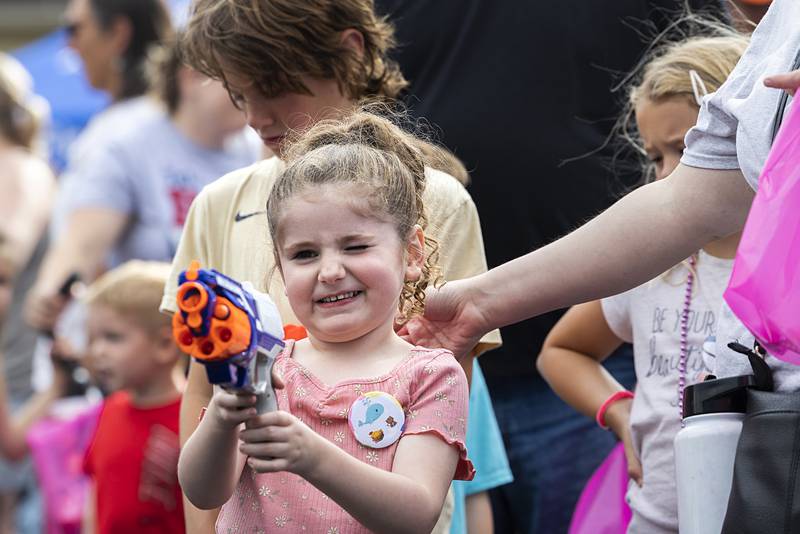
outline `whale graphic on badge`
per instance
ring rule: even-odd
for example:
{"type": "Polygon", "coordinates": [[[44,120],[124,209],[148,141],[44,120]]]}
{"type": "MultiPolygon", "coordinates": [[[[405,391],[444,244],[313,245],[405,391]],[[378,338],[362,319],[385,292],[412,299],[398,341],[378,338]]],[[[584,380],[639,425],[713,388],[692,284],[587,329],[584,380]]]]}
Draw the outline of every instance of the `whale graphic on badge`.
{"type": "Polygon", "coordinates": [[[380,391],[372,391],[363,394],[352,403],[348,418],[350,428],[358,442],[365,446],[378,449],[387,447],[398,441],[402,434],[404,428],[405,418],[403,407],[395,397],[388,393],[380,391]]]}

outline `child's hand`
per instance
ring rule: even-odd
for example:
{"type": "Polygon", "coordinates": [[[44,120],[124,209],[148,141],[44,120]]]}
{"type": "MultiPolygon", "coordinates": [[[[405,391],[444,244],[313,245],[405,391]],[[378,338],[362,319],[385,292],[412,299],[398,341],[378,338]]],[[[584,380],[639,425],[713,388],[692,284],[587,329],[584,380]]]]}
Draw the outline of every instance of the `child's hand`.
{"type": "Polygon", "coordinates": [[[248,456],[248,464],[257,472],[261,473],[283,471],[293,472],[302,476],[313,471],[317,465],[323,449],[320,442],[327,443],[323,438],[290,413],[281,410],[260,415],[247,421],[245,430],[240,433],[240,452],[248,456]]]}
{"type": "Polygon", "coordinates": [[[210,418],[217,424],[226,428],[233,428],[243,423],[256,416],[257,412],[255,407],[256,401],[256,396],[251,393],[234,393],[219,389],[214,394],[204,417],[210,418]]]}
{"type": "Polygon", "coordinates": [[[622,399],[612,404],[608,409],[605,415],[605,420],[608,426],[618,437],[623,443],[627,464],[629,477],[632,479],[641,487],[643,482],[643,473],[641,463],[633,447],[632,438],[630,431],[630,413],[632,405],[632,399],[622,399]]]}

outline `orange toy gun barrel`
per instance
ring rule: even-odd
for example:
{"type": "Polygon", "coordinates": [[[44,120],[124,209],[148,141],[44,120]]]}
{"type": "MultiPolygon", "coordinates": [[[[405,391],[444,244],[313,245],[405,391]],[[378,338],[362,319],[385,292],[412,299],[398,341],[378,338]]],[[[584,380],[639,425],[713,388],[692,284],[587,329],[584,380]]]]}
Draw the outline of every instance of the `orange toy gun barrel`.
{"type": "Polygon", "coordinates": [[[205,366],[210,382],[230,389],[250,391],[260,396],[267,395],[270,402],[260,407],[259,412],[274,408],[274,395],[271,390],[271,378],[270,373],[272,362],[284,345],[282,340],[283,330],[277,308],[267,295],[257,292],[246,282],[242,284],[212,269],[200,269],[198,262],[192,262],[189,268],[180,275],[177,296],[178,311],[174,314],[172,323],[174,339],[180,348],[205,366]]]}

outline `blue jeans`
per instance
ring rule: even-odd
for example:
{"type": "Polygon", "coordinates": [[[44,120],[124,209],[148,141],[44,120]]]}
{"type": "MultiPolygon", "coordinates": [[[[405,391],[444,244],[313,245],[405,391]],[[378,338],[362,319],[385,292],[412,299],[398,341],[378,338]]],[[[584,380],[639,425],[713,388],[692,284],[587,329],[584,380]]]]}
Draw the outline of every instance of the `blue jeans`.
{"type": "MultiPolygon", "coordinates": [[[[578,498],[587,480],[617,442],[613,434],[598,427],[594,421],[578,413],[556,396],[542,378],[537,375],[504,380],[502,386],[491,389],[491,396],[514,478],[512,483],[490,490],[496,530],[497,534],[565,534],[578,498]]],[[[629,346],[624,346],[607,360],[605,366],[624,386],[631,388],[635,380],[632,355],[629,346]]]]}

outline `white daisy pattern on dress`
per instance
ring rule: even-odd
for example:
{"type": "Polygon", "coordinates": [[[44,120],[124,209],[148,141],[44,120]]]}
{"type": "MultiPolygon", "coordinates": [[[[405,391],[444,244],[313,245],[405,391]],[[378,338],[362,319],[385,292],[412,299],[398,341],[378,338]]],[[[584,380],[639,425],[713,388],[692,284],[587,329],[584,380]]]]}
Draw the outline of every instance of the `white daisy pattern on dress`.
{"type": "MultiPolygon", "coordinates": [[[[445,351],[417,348],[389,373],[365,381],[343,380],[331,386],[314,375],[313,370],[304,368],[291,358],[291,350],[286,350],[275,365],[281,370],[286,386],[278,395],[278,408],[291,414],[341,450],[367,465],[391,472],[398,441],[379,450],[359,443],[349,420],[350,408],[359,397],[371,391],[387,393],[395,398],[405,414],[404,435],[428,433],[458,447],[461,455],[457,469],[459,478],[469,476],[471,467],[464,456],[463,431],[466,425],[468,393],[462,370],[451,354],[445,351]]],[[[301,477],[289,472],[257,473],[248,466],[239,480],[234,497],[225,504],[217,524],[219,532],[250,534],[261,531],[351,534],[368,534],[367,530],[335,502],[301,477]]]]}

